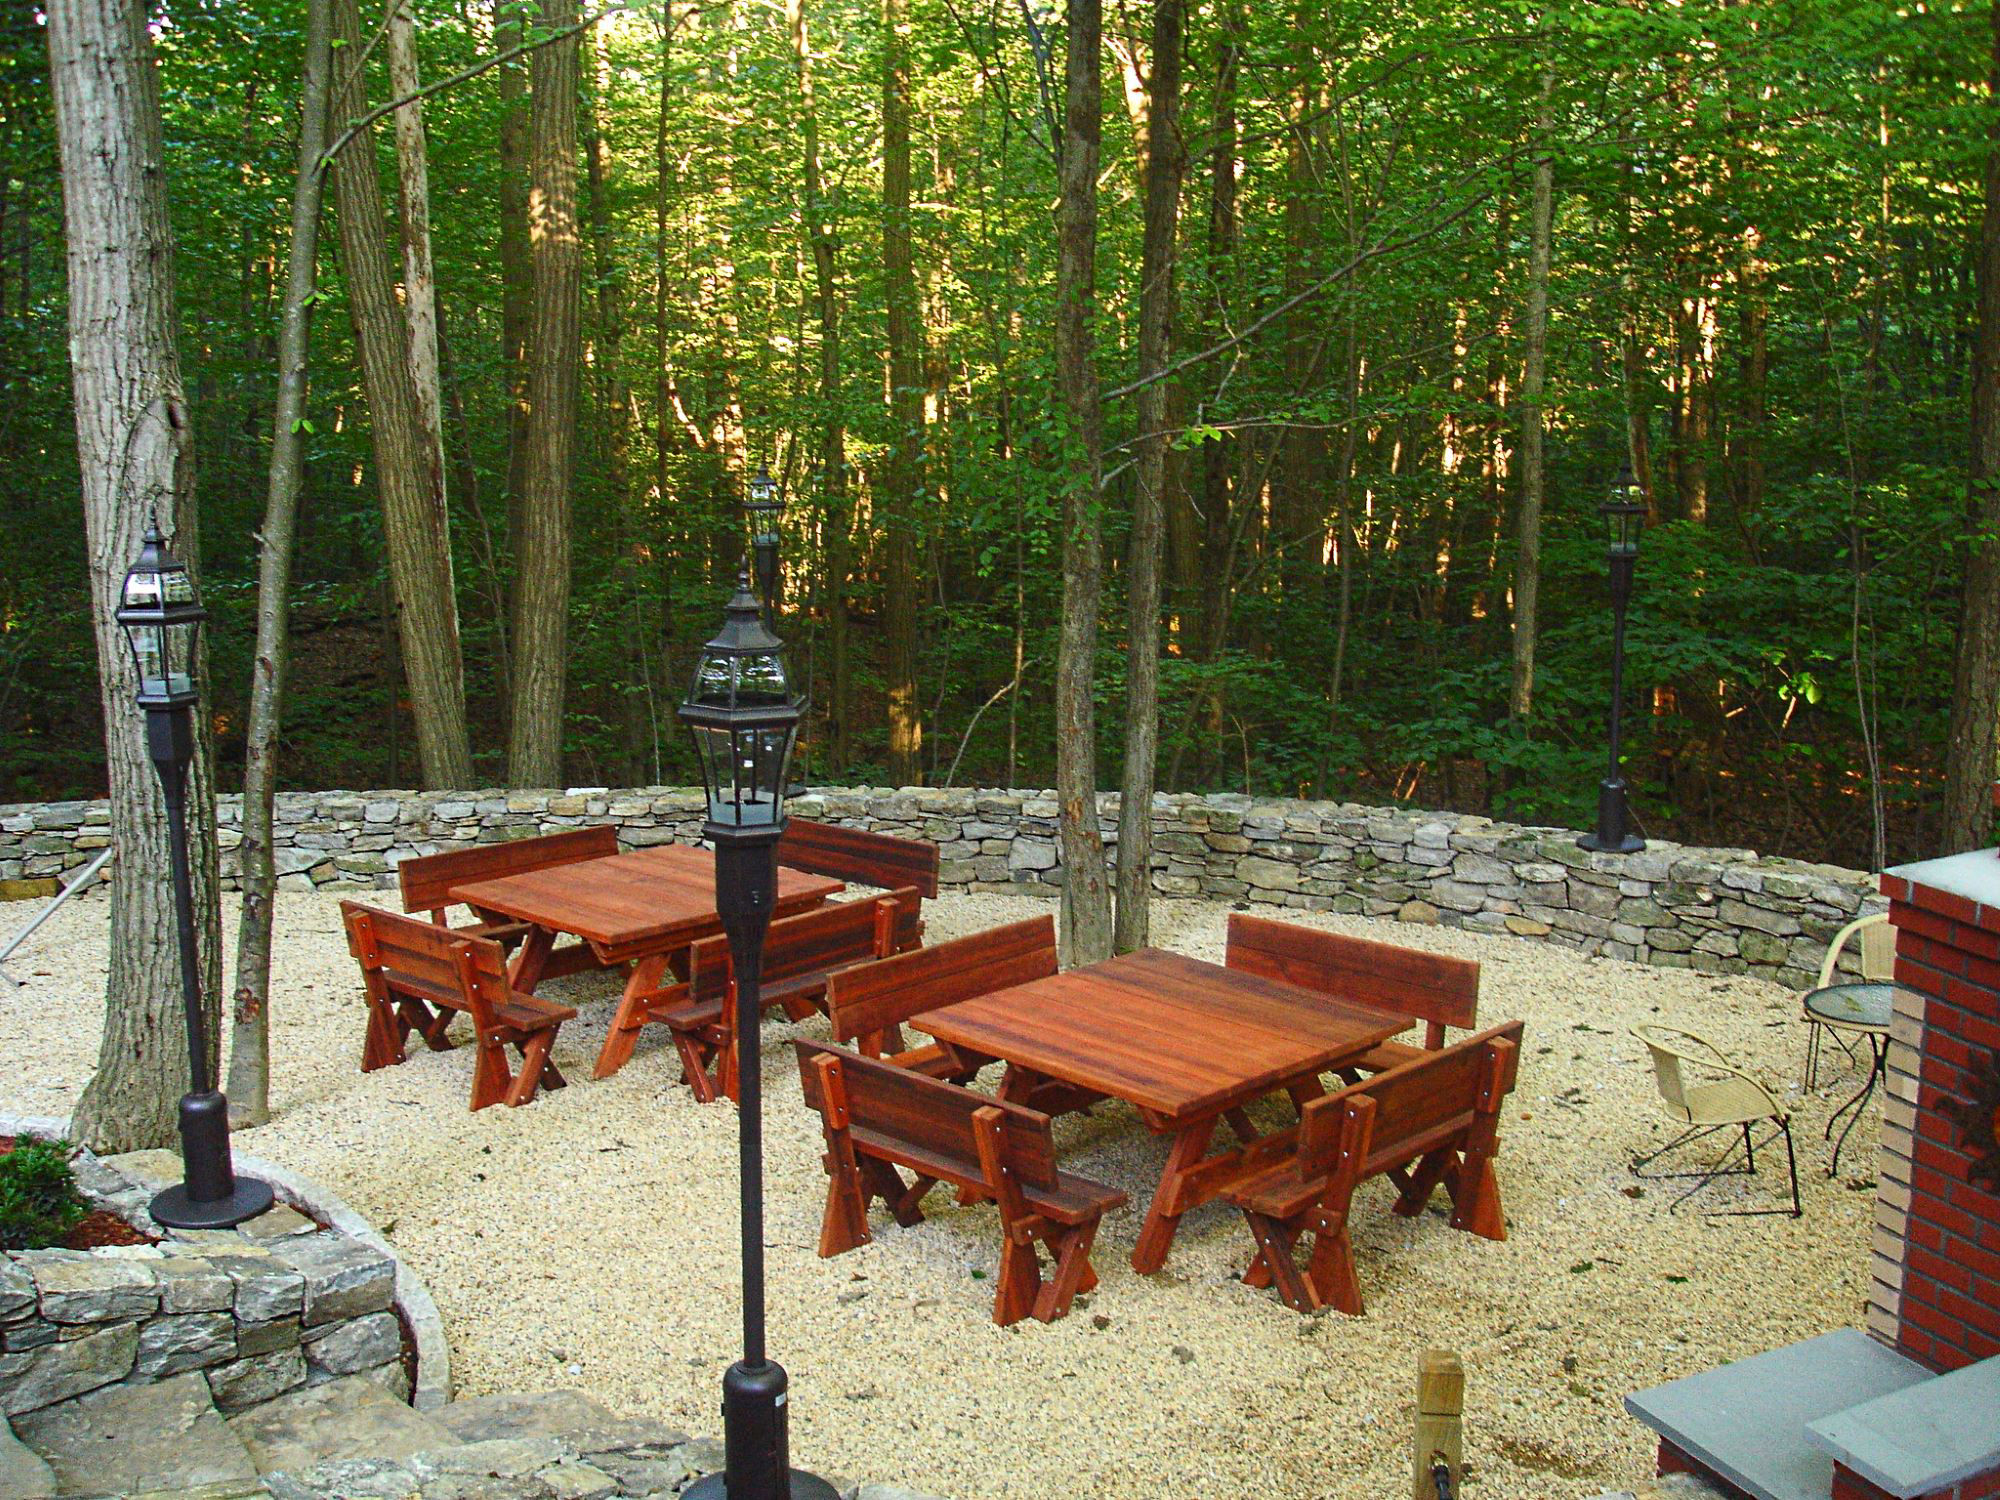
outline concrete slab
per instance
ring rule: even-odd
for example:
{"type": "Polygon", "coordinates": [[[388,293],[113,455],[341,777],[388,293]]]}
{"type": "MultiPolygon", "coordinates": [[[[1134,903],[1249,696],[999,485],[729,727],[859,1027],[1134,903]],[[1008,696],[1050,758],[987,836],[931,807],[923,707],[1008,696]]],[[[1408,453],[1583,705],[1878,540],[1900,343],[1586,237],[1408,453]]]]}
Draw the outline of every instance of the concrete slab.
{"type": "Polygon", "coordinates": [[[1859,1404],[1932,1379],[1932,1373],[1854,1329],[1843,1329],[1626,1397],[1628,1412],[1715,1474],[1759,1500],[1825,1500],[1832,1486],[1832,1456],[1807,1442],[1806,1425],[1859,1404]]]}
{"type": "Polygon", "coordinates": [[[455,1445],[459,1439],[429,1418],[395,1399],[378,1383],[360,1374],[290,1393],[229,1418],[229,1428],[247,1450],[259,1473],[303,1471],[329,1459],[361,1457],[398,1461],[418,1453],[455,1445]]]}
{"type": "Polygon", "coordinates": [[[112,1387],[15,1419],[17,1435],[50,1465],[62,1495],[135,1495],[153,1491],[186,1492],[233,1481],[254,1481],[257,1472],[244,1446],[231,1432],[211,1402],[206,1383],[200,1373],[188,1373],[149,1385],[112,1387]]]}
{"type": "Polygon", "coordinates": [[[1967,1478],[2000,1468],[2000,1356],[1863,1403],[1809,1424],[1808,1441],[1898,1500],[1945,1491],[1967,1478]]]}

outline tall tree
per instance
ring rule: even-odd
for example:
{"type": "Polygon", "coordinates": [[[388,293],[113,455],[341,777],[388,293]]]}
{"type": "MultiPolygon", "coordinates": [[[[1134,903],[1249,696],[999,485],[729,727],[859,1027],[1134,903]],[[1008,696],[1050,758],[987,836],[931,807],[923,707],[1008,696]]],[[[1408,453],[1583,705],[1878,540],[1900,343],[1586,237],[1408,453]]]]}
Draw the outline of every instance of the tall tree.
{"type": "Polygon", "coordinates": [[[917,286],[913,266],[910,191],[908,0],[882,0],[883,42],[882,117],[883,268],[889,379],[889,444],[883,480],[885,673],[887,680],[890,779],[894,785],[913,785],[920,779],[922,726],[915,679],[915,526],[923,487],[924,395],[917,286]]]}
{"type": "MultiPolygon", "coordinates": [[[[174,1139],[175,1105],[190,1080],[163,788],[148,758],[135,663],[113,615],[126,571],[154,514],[192,573],[198,566],[192,423],[176,350],[175,246],[169,221],[159,86],[146,5],[137,0],[57,0],[48,9],[48,40],[67,241],[69,349],[112,831],[115,842],[105,1023],[97,1066],[74,1111],[73,1133],[100,1152],[160,1146],[174,1139]]],[[[203,725],[189,777],[187,829],[210,1077],[216,1077],[221,962],[211,738],[203,725]]]]}
{"type": "Polygon", "coordinates": [[[276,876],[273,831],[278,742],[289,648],[291,574],[300,495],[303,485],[310,332],[316,293],[316,262],[330,93],[331,0],[308,0],[297,164],[294,180],[288,262],[277,347],[277,385],[265,512],[260,526],[256,632],[247,723],[239,858],[243,893],[239,915],[228,1094],[233,1118],[247,1125],[268,1117],[270,976],[276,876]]]}
{"type": "MultiPolygon", "coordinates": [[[[508,391],[506,464],[507,544],[511,556],[518,557],[524,526],[528,445],[528,349],[531,336],[534,297],[529,224],[529,135],[528,62],[515,58],[496,69],[501,114],[498,135],[499,178],[497,198],[499,239],[502,362],[508,391]]],[[[496,48],[503,55],[523,45],[526,34],[522,11],[528,0],[494,0],[494,36],[496,48]]],[[[504,648],[505,630],[500,658],[500,687],[511,698],[511,652],[504,648]]],[[[670,28],[670,16],[662,20],[670,28]]]]}
{"type": "Polygon", "coordinates": [[[1174,268],[1184,156],[1179,133],[1183,0],[1155,0],[1148,84],[1138,377],[1136,490],[1126,573],[1128,614],[1125,738],[1116,880],[1115,945],[1122,952],[1148,943],[1152,837],[1151,809],[1158,753],[1161,570],[1168,481],[1170,383],[1162,377],[1172,353],[1172,317],[1175,304],[1174,268]]]}
{"type": "MultiPolygon", "coordinates": [[[[333,167],[342,262],[368,405],[398,643],[408,689],[425,786],[440,790],[472,785],[456,597],[441,467],[436,463],[409,360],[409,325],[395,296],[372,130],[362,129],[337,152],[333,167]]],[[[334,110],[338,121],[359,119],[367,109],[362,71],[350,62],[336,84],[334,110]]],[[[346,59],[360,58],[360,25],[356,0],[334,0],[333,29],[346,59]]]]}
{"type": "Polygon", "coordinates": [[[1056,670],[1057,793],[1063,866],[1061,945],[1065,965],[1084,964],[1110,956],[1112,944],[1111,898],[1097,802],[1094,685],[1102,579],[1102,407],[1095,346],[1095,285],[1098,232],[1098,175],[1102,120],[1102,0],[1072,0],[1069,10],[1056,230],[1058,259],[1055,346],[1057,376],[1068,424],[1066,451],[1070,462],[1062,508],[1062,610],[1056,670]]]}
{"type": "Polygon", "coordinates": [[[408,327],[409,357],[429,464],[433,471],[432,485],[443,506],[446,493],[436,281],[432,257],[431,214],[427,141],[419,92],[422,86],[416,46],[412,0],[390,0],[384,42],[391,98],[407,101],[392,113],[397,166],[398,220],[403,245],[403,308],[408,327]]]}
{"type": "Polygon", "coordinates": [[[1946,754],[1943,841],[1948,852],[1984,844],[1994,819],[1991,788],[2000,762],[2000,0],[1991,8],[1991,56],[1986,103],[1988,148],[1984,174],[1985,200],[1976,255],[1977,322],[1973,351],[1969,477],[1971,541],[1967,542],[1946,754]]]}
{"type": "Polygon", "coordinates": [[[1553,74],[1544,69],[1535,127],[1545,147],[1535,162],[1532,191],[1529,284],[1524,321],[1524,359],[1520,398],[1520,498],[1516,516],[1516,556],[1513,584],[1513,622],[1509,714],[1523,721],[1532,713],[1538,626],[1541,536],[1545,475],[1544,454],[1546,362],[1553,205],[1553,156],[1548,148],[1553,74]]]}
{"type": "MultiPolygon", "coordinates": [[[[530,353],[528,454],[514,612],[514,689],[509,741],[510,784],[527,787],[560,785],[571,552],[571,496],[578,381],[582,253],[578,229],[576,163],[580,40],[573,34],[535,50],[532,57],[530,232],[535,307],[530,353]]],[[[577,0],[546,0],[541,18],[553,32],[574,26],[577,0]]]]}

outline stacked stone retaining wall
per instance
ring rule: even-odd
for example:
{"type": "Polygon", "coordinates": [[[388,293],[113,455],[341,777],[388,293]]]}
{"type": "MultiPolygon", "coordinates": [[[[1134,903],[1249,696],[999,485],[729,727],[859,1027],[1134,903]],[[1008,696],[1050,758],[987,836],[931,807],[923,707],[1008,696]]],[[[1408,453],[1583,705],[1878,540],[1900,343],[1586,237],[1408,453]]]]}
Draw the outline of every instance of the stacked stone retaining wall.
{"type": "MultiPolygon", "coordinates": [[[[1870,875],[1838,867],[1761,856],[1750,850],[1687,847],[1661,842],[1626,857],[1585,853],[1572,830],[1515,825],[1475,816],[1337,803],[1176,794],[1154,798],[1153,888],[1160,896],[1211,899],[1259,907],[1329,910],[1511,933],[1628,960],[1715,973],[1751,973],[1800,989],[1814,984],[1830,938],[1859,912],[1882,909],[1870,875]]],[[[548,791],[286,793],[276,800],[276,854],[281,889],[392,885],[398,860],[462,844],[522,837],[584,823],[612,823],[627,847],[699,840],[702,800],[694,789],[587,789],[548,791]]],[[[1055,895],[1063,879],[1052,792],[912,789],[817,789],[792,803],[798,814],[937,843],[946,889],[1055,895]]],[[[0,806],[0,880],[55,875],[85,862],[111,839],[105,803],[74,802],[0,806]]],[[[235,885],[240,798],[218,800],[225,884],[235,885]]],[[[1118,798],[1101,798],[1107,829],[1115,826],[1118,798]]]]}

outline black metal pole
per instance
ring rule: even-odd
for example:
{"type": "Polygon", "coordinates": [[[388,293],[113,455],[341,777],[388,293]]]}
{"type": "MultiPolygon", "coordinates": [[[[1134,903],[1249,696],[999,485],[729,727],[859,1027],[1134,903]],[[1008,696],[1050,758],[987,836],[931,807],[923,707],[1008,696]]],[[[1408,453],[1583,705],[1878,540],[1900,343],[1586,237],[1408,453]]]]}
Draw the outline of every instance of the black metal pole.
{"type": "Polygon", "coordinates": [[[1607,774],[1600,784],[1596,830],[1577,839],[1578,845],[1586,850],[1632,854],[1644,849],[1645,841],[1629,832],[1629,805],[1621,765],[1623,666],[1627,609],[1632,587],[1636,559],[1630,552],[1614,551],[1609,556],[1614,621],[1607,774]]]}
{"type": "Polygon", "coordinates": [[[736,997],[736,1047],[739,1105],[739,1182],[744,1354],[724,1375],[725,1472],[705,1478],[685,1493],[692,1500],[837,1500],[837,1492],[821,1478],[789,1467],[788,1379],[782,1367],[768,1358],[766,1346],[760,1042],[762,949],[776,892],[776,844],[785,824],[770,826],[751,829],[711,824],[705,831],[715,847],[717,910],[730,946],[736,997]]]}
{"type": "Polygon", "coordinates": [[[774,530],[755,534],[752,544],[754,562],[764,614],[764,623],[767,629],[775,630],[779,565],[779,537],[774,530]]]}
{"type": "Polygon", "coordinates": [[[174,898],[191,1087],[180,1102],[178,1119],[183,1161],[183,1183],[165,1189],[153,1199],[149,1209],[156,1222],[177,1229],[227,1228],[260,1214],[273,1205],[270,1185],[254,1178],[237,1178],[233,1171],[226,1098],[214,1085],[208,1063],[185,812],[187,772],[194,750],[191,704],[146,704],[149,755],[160,778],[168,817],[170,865],[174,898]]]}

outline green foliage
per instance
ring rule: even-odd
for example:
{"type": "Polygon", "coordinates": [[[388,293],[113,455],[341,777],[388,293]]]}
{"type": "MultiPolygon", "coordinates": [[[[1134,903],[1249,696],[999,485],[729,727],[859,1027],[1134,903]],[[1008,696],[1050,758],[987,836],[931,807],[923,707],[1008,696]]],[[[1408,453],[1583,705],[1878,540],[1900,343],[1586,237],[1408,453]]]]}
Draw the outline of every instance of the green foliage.
{"type": "Polygon", "coordinates": [[[0,1157],[0,1250],[37,1249],[59,1244],[87,1214],[87,1208],[77,1189],[69,1163],[69,1142],[24,1135],[16,1139],[13,1149],[0,1157]]]}

